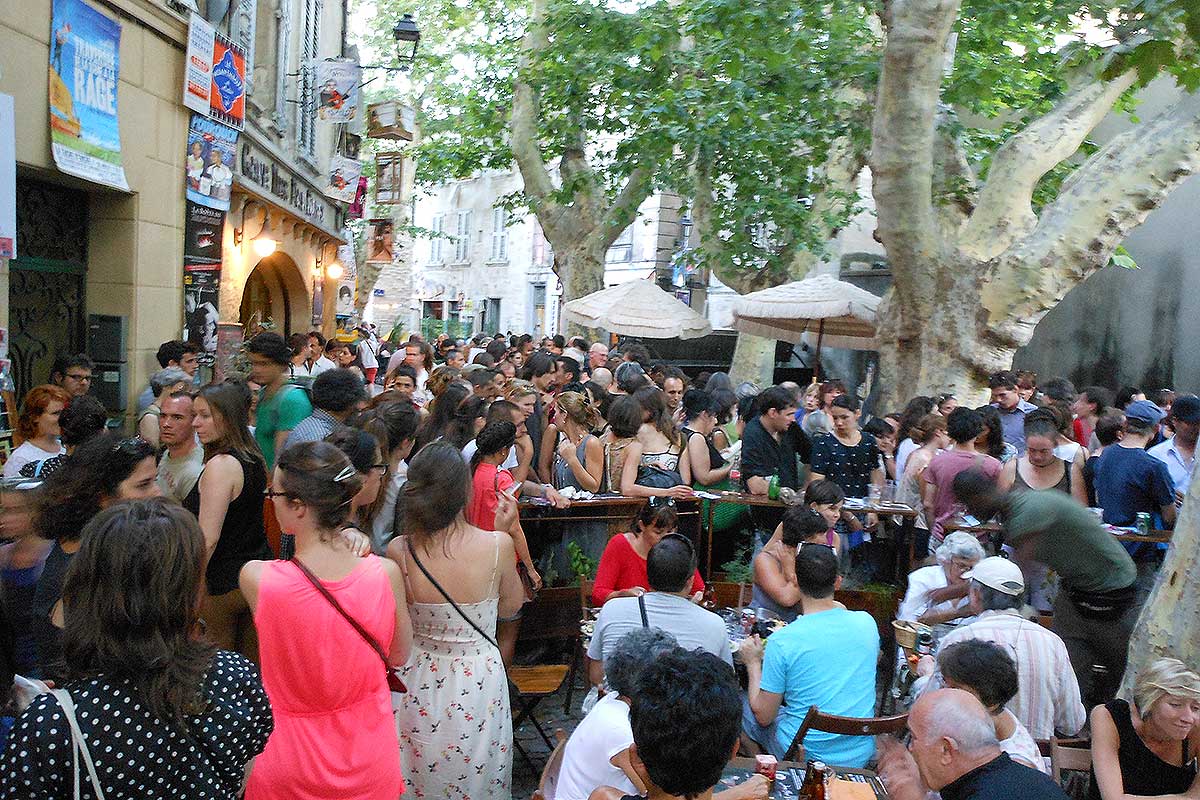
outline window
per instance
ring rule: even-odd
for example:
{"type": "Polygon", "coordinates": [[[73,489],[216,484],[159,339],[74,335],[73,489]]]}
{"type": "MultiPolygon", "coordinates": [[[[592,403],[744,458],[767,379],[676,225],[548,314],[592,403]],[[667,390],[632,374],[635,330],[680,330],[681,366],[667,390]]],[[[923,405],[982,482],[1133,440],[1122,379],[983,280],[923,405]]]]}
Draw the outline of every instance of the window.
{"type": "Polygon", "coordinates": [[[304,0],[303,36],[300,69],[300,83],[297,110],[298,117],[297,132],[297,142],[299,153],[311,159],[315,158],[316,146],[316,124],[315,120],[316,92],[315,82],[316,78],[314,61],[319,58],[320,24],[323,0],[304,0]]]}
{"type": "Polygon", "coordinates": [[[443,255],[442,251],[444,240],[443,236],[444,232],[444,215],[438,214],[433,217],[431,223],[431,229],[433,236],[430,242],[430,253],[429,262],[432,264],[440,264],[443,260],[443,255]]]}
{"type": "Polygon", "coordinates": [[[606,262],[632,262],[632,226],[625,229],[617,238],[607,252],[606,262]]]}
{"type": "Polygon", "coordinates": [[[454,263],[464,263],[469,261],[470,255],[470,241],[471,213],[470,210],[457,212],[457,224],[455,240],[455,250],[454,263]]]}
{"type": "Polygon", "coordinates": [[[378,153],[376,157],[376,187],[375,200],[381,204],[393,204],[402,202],[403,155],[397,153],[378,153]]]}
{"type": "Polygon", "coordinates": [[[529,321],[528,330],[534,334],[539,334],[545,329],[546,321],[546,287],[545,283],[531,284],[531,301],[530,306],[531,316],[529,321]]]}
{"type": "Polygon", "coordinates": [[[490,262],[503,262],[508,260],[507,242],[508,210],[503,208],[493,208],[493,225],[490,262]]]}

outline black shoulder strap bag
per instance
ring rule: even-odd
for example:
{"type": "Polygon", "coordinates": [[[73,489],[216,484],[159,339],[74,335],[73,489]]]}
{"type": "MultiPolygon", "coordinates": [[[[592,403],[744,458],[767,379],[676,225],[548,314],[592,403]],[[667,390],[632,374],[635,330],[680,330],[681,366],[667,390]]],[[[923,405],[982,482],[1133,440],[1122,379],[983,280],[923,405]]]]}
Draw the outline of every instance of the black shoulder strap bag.
{"type": "Polygon", "coordinates": [[[375,651],[382,660],[389,690],[396,693],[406,693],[407,689],[401,678],[388,662],[387,654],[377,640],[366,631],[364,627],[345,610],[337,600],[311,571],[298,559],[294,558],[290,561],[296,565],[313,586],[324,598],[356,631],[375,651]]]}

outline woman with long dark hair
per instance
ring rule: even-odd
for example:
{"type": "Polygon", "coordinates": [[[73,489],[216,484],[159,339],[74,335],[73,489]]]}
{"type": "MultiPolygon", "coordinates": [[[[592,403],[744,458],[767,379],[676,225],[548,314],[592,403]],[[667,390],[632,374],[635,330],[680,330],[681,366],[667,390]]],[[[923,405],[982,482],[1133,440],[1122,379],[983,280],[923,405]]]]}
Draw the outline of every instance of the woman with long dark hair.
{"type": "Polygon", "coordinates": [[[19,718],[0,764],[0,780],[6,796],[70,798],[77,778],[84,787],[73,796],[139,797],[151,800],[190,797],[237,797],[249,763],[261,751],[273,727],[272,712],[253,665],[238,654],[218,650],[203,635],[198,603],[205,561],[205,540],[193,516],[172,502],[148,499],[118,503],[96,514],[82,531],[81,543],[62,590],[65,621],[63,644],[67,681],[63,691],[38,696],[19,718]],[[74,718],[96,771],[92,780],[73,747],[69,718],[74,718]]]}
{"type": "Polygon", "coordinates": [[[268,483],[265,462],[256,442],[249,432],[249,393],[242,383],[226,382],[205,387],[194,400],[193,428],[204,449],[204,465],[199,479],[182,504],[198,518],[205,539],[207,555],[206,586],[202,610],[211,638],[223,649],[237,650],[256,660],[257,644],[249,607],[238,587],[238,572],[247,561],[272,557],[264,532],[263,495],[268,483]]]}
{"type": "Polygon", "coordinates": [[[684,439],[677,428],[660,389],[652,385],[637,390],[633,396],[643,409],[643,420],[635,441],[628,446],[621,474],[620,494],[633,497],[665,497],[684,499],[692,496],[690,462],[684,439]]]}
{"type": "Polygon", "coordinates": [[[477,435],[484,425],[489,403],[484,397],[472,394],[459,403],[444,434],[445,439],[460,450],[477,435]]]}
{"type": "MultiPolygon", "coordinates": [[[[406,787],[425,797],[507,797],[510,792],[512,723],[505,669],[495,638],[498,623],[515,620],[524,600],[512,539],[502,533],[481,530],[465,521],[469,482],[468,466],[458,449],[445,442],[434,442],[413,458],[401,498],[404,535],[392,540],[387,554],[399,563],[406,577],[413,623],[413,649],[402,675],[410,691],[402,697],[397,712],[406,787]],[[440,768],[451,757],[457,768],[440,768]]],[[[516,503],[501,492],[494,527],[508,531],[516,517],[516,503]]]]}
{"type": "Polygon", "coordinates": [[[444,436],[448,433],[459,405],[472,394],[469,386],[456,381],[449,384],[442,393],[430,403],[428,415],[418,430],[413,450],[414,457],[424,446],[444,436]]]}
{"type": "Polygon", "coordinates": [[[264,683],[276,715],[276,727],[248,780],[246,799],[338,798],[342,800],[395,800],[403,788],[396,732],[385,666],[398,666],[407,660],[412,637],[403,578],[395,564],[375,556],[359,557],[340,533],[363,482],[345,454],[328,441],[295,444],[282,453],[273,474],[271,498],[282,529],[296,538],[293,560],[251,561],[241,569],[240,586],[253,612],[260,639],[264,683]]]}
{"type": "Polygon", "coordinates": [[[54,541],[37,583],[31,613],[39,677],[56,679],[61,673],[62,588],[68,567],[80,547],[81,532],[92,517],[112,504],[122,500],[154,497],[159,495],[154,447],[138,437],[123,439],[115,434],[100,434],[78,447],[67,464],[46,480],[39,494],[34,526],[40,536],[54,541]]]}

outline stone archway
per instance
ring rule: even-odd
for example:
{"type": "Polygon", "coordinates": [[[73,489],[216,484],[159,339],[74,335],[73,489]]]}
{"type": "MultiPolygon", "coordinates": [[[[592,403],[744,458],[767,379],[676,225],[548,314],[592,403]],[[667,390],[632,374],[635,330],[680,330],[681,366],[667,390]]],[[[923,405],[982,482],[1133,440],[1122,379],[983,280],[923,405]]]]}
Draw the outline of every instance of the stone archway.
{"type": "Polygon", "coordinates": [[[301,272],[295,261],[287,253],[277,252],[258,262],[247,277],[242,292],[239,320],[250,338],[268,322],[275,331],[286,337],[292,333],[306,331],[310,328],[311,310],[311,298],[301,272]]]}

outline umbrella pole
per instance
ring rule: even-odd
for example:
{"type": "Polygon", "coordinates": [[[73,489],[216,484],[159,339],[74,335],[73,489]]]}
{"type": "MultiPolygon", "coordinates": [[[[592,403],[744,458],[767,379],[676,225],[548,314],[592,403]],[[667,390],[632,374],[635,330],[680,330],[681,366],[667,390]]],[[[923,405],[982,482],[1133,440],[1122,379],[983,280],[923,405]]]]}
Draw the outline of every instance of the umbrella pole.
{"type": "Polygon", "coordinates": [[[824,319],[820,319],[819,323],[814,372],[814,382],[820,382],[821,354],[823,335],[824,319]]]}

